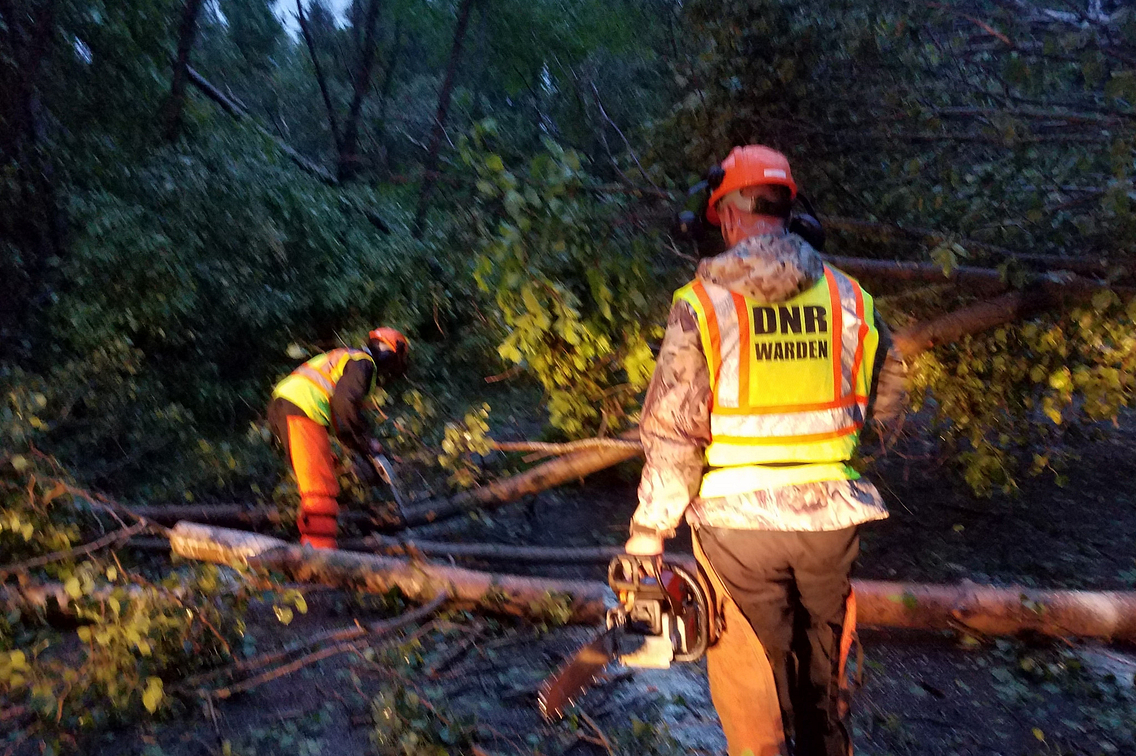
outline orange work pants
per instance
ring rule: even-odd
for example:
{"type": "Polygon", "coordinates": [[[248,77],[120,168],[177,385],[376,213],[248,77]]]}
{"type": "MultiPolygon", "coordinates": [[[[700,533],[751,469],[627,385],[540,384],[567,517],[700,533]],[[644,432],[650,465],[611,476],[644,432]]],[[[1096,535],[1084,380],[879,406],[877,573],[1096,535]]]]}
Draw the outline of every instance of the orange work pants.
{"type": "Polygon", "coordinates": [[[289,415],[287,421],[288,452],[295,475],[301,499],[297,523],[301,536],[301,543],[317,548],[336,548],[338,504],[336,499],[339,489],[327,428],[305,416],[289,415]]]}
{"type": "Polygon", "coordinates": [[[721,622],[721,631],[716,643],[709,647],[706,654],[711,695],[727,740],[729,756],[784,756],[788,754],[774,676],[764,648],[750,624],[731,599],[702,550],[696,530],[692,538],[695,556],[713,588],[721,622]]]}

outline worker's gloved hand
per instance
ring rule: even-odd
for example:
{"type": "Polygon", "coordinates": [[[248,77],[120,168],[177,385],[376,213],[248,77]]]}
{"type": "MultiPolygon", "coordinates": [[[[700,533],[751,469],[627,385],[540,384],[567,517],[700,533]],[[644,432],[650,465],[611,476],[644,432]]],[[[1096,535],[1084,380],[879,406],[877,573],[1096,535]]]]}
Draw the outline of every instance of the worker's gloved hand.
{"type": "Polygon", "coordinates": [[[384,453],[384,446],[376,439],[373,438],[368,441],[368,450],[372,456],[380,455],[384,453]]]}
{"type": "Polygon", "coordinates": [[[661,535],[641,532],[633,535],[629,538],[625,545],[624,550],[628,555],[643,556],[655,556],[663,554],[663,539],[661,535]]]}

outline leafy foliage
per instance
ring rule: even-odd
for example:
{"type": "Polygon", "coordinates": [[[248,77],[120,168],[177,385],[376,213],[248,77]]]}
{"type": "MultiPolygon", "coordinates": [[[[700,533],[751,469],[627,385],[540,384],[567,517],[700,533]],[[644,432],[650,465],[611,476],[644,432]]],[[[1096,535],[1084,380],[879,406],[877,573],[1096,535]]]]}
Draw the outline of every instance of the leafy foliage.
{"type": "Polygon", "coordinates": [[[114,552],[79,555],[73,550],[114,525],[97,501],[86,498],[50,459],[31,451],[0,458],[0,543],[9,562],[3,569],[7,591],[17,590],[11,574],[53,581],[62,590],[59,599],[10,603],[0,626],[0,692],[13,706],[25,706],[42,738],[73,744],[79,732],[169,707],[164,683],[231,657],[230,646],[242,631],[241,613],[250,591],[241,581],[225,581],[215,566],[179,568],[151,578],[143,568],[121,560],[114,552]],[[20,567],[28,560],[59,552],[59,556],[41,566],[20,567]]]}
{"type": "Polygon", "coordinates": [[[545,151],[517,172],[507,169],[501,156],[486,149],[496,126],[492,121],[482,124],[462,147],[463,160],[477,174],[478,206],[474,215],[481,242],[481,256],[474,274],[482,289],[494,295],[496,307],[508,332],[497,351],[505,361],[527,366],[547,393],[550,422],[568,435],[619,429],[636,406],[636,395],[645,388],[654,365],[647,339],[660,337],[661,321],[647,240],[622,226],[626,207],[613,197],[596,196],[578,154],[546,140],[545,151]]]}

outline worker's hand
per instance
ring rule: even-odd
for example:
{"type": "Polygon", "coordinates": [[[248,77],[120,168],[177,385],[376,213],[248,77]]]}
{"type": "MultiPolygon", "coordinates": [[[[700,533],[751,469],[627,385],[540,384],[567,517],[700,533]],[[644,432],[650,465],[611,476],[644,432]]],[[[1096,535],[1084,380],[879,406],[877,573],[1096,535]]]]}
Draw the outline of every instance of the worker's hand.
{"type": "Polygon", "coordinates": [[[376,439],[373,438],[368,441],[368,447],[371,455],[374,456],[383,454],[384,449],[381,443],[376,439]]]}
{"type": "Polygon", "coordinates": [[[624,550],[626,554],[637,556],[657,556],[663,554],[663,538],[658,534],[636,533],[629,538],[625,545],[624,550]]]}

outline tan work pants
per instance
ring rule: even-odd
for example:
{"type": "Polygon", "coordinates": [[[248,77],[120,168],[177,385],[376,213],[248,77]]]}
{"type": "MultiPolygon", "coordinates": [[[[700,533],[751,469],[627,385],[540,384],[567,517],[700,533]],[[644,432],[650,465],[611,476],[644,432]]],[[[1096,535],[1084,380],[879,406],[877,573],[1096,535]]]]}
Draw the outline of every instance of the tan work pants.
{"type": "Polygon", "coordinates": [[[727,740],[729,756],[787,756],[787,751],[775,681],[765,650],[750,624],[733,602],[704,554],[695,530],[692,540],[695,556],[710,582],[714,591],[722,624],[721,633],[716,643],[707,650],[707,664],[712,699],[727,740]]]}

